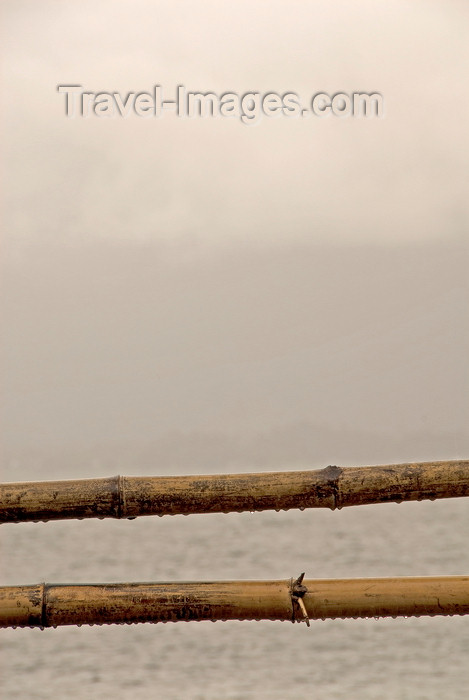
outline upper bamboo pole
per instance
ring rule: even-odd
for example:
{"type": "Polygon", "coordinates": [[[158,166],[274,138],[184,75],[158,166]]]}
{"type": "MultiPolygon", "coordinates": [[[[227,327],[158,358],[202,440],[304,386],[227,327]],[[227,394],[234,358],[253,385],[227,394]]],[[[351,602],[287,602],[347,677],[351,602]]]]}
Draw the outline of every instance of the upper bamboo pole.
{"type": "Polygon", "coordinates": [[[390,578],[329,579],[303,580],[302,576],[296,580],[169,583],[95,584],[67,585],[43,584],[27,586],[0,587],[0,627],[52,627],[67,625],[157,622],[204,620],[287,620],[300,622],[312,619],[469,614],[469,576],[390,578]]]}
{"type": "Polygon", "coordinates": [[[469,460],[454,461],[415,463],[395,465],[343,468],[332,466],[319,470],[196,476],[118,477],[76,480],[10,483],[0,484],[0,522],[41,521],[80,518],[133,518],[144,515],[168,515],[197,513],[301,509],[325,507],[333,509],[354,505],[469,496],[469,460]]]}

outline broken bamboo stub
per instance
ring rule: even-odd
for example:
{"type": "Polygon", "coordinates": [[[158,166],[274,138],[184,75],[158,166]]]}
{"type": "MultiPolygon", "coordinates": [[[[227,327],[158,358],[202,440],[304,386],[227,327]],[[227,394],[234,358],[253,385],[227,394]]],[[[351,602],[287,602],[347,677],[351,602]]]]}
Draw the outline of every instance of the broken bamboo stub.
{"type": "Polygon", "coordinates": [[[121,624],[211,620],[215,621],[238,620],[277,620],[297,622],[320,619],[444,615],[465,615],[469,613],[469,576],[389,578],[325,579],[304,580],[302,575],[297,579],[270,581],[238,581],[175,583],[139,583],[63,585],[47,584],[0,587],[0,627],[55,627],[65,625],[121,624]]]}
{"type": "Polygon", "coordinates": [[[146,515],[172,515],[179,514],[301,509],[326,507],[332,509],[356,505],[469,496],[469,460],[360,467],[347,467],[329,466],[322,470],[183,476],[160,476],[146,477],[120,476],[108,478],[56,481],[10,483],[0,484],[0,522],[42,521],[81,518],[133,518],[146,515]]]}

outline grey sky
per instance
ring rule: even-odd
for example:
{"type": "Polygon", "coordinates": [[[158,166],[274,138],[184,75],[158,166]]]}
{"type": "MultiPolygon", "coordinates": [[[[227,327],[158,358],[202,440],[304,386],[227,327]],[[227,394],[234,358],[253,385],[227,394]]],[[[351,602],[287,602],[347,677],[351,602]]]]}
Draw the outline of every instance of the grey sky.
{"type": "Polygon", "coordinates": [[[269,466],[339,456],[369,460],[459,456],[468,446],[467,326],[468,122],[468,8],[460,2],[358,2],[6,2],[2,3],[3,125],[3,191],[2,264],[4,427],[5,454],[14,455],[26,449],[100,450],[148,445],[162,461],[174,462],[182,444],[194,446],[194,461],[203,462],[212,444],[221,469],[232,455],[269,466]],[[159,82],[170,95],[180,83],[189,90],[296,93],[305,101],[316,92],[380,91],[384,96],[384,119],[266,119],[254,127],[225,119],[66,119],[58,84],[79,83],[91,91],[146,91],[159,82]],[[357,449],[366,432],[370,451],[357,449]]]}

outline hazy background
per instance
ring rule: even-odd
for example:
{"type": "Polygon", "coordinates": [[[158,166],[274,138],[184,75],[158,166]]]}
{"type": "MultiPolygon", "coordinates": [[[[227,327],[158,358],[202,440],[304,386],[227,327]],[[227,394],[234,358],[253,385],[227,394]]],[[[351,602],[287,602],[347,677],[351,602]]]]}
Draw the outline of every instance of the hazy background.
{"type": "MultiPolygon", "coordinates": [[[[60,2],[5,0],[1,3],[2,105],[1,362],[1,475],[4,480],[297,468],[469,457],[468,314],[468,4],[454,1],[186,2],[60,2]],[[92,91],[146,91],[159,82],[170,100],[178,83],[193,91],[296,92],[306,101],[315,92],[382,92],[384,119],[264,119],[255,127],[234,119],[67,119],[57,85],[71,83],[92,91]]],[[[464,618],[324,623],[307,632],[298,626],[242,624],[87,629],[5,631],[4,690],[9,698],[90,697],[161,697],[246,700],[311,696],[311,686],[324,698],[377,698],[424,700],[467,696],[467,626],[464,618]]],[[[340,513],[318,512],[243,515],[9,526],[2,527],[3,583],[290,577],[306,569],[308,577],[467,574],[467,510],[462,500],[349,509],[340,513]]]]}
{"type": "Polygon", "coordinates": [[[48,454],[48,464],[36,463],[37,477],[48,477],[54,460],[68,451],[89,472],[89,458],[136,460],[157,472],[170,468],[278,467],[305,464],[464,456],[469,445],[467,343],[468,94],[462,87],[467,71],[467,5],[456,2],[299,2],[171,2],[4,2],[2,28],[3,103],[2,362],[3,455],[8,478],[18,456],[48,454]],[[57,85],[73,83],[94,91],[140,91],[161,83],[169,100],[180,82],[190,91],[296,91],[305,101],[317,91],[379,91],[384,95],[385,119],[265,119],[253,127],[229,119],[181,120],[170,114],[161,119],[67,119],[57,85]]]}

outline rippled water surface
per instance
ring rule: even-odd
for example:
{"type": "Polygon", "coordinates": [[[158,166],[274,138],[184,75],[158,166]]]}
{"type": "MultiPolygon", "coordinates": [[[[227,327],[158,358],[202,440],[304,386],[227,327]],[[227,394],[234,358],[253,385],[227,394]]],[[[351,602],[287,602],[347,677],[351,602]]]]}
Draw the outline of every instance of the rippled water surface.
{"type": "MultiPolygon", "coordinates": [[[[326,699],[372,698],[422,700],[467,699],[469,683],[469,617],[311,622],[311,628],[284,622],[189,623],[2,631],[2,697],[6,700],[60,698],[126,698],[139,700],[150,697],[203,700],[226,698],[233,700],[316,697],[326,699]]],[[[467,536],[469,519],[466,499],[347,508],[339,512],[319,511],[141,518],[134,521],[75,521],[1,526],[3,583],[198,580],[245,578],[290,578],[305,570],[307,578],[368,576],[468,574],[467,536]]]]}

